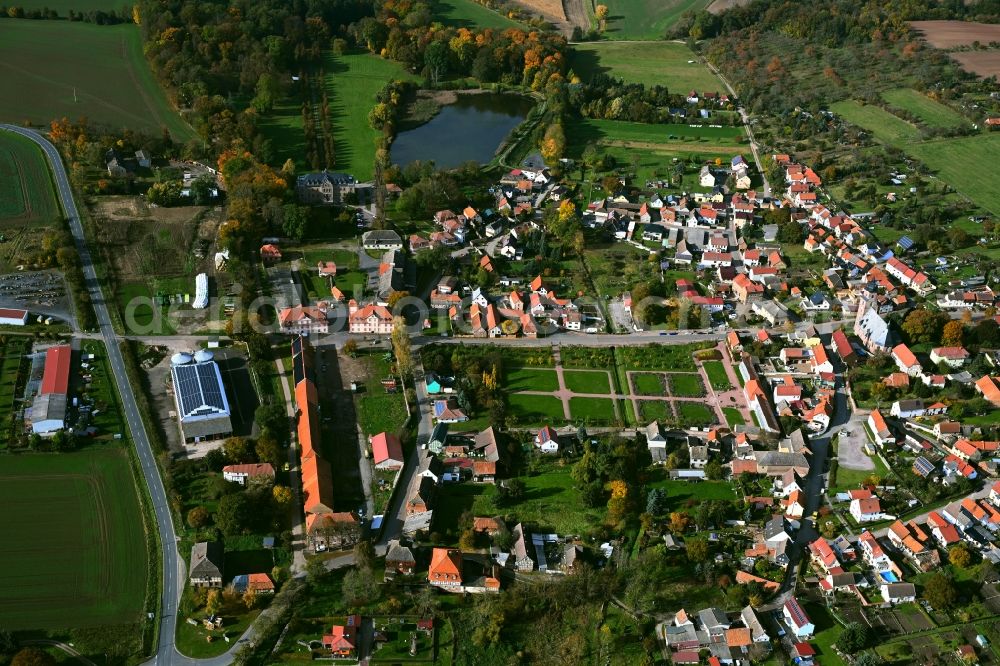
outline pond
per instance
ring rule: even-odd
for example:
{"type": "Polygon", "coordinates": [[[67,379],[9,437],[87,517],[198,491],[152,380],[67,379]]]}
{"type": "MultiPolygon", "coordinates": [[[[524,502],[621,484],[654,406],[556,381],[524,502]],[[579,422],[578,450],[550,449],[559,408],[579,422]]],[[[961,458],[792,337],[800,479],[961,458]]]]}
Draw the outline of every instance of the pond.
{"type": "Polygon", "coordinates": [[[433,161],[438,168],[455,168],[470,160],[484,164],[490,161],[503,141],[513,129],[523,121],[534,104],[531,100],[521,96],[494,94],[459,95],[456,102],[443,106],[438,114],[425,124],[398,134],[391,147],[391,161],[402,166],[417,160],[433,161]]]}

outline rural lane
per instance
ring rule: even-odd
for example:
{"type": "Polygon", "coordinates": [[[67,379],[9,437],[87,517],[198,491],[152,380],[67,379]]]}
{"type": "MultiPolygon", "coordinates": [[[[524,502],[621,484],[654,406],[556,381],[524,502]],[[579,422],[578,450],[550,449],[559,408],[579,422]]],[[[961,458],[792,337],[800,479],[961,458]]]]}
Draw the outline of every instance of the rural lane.
{"type": "Polygon", "coordinates": [[[159,641],[154,657],[149,663],[158,665],[177,664],[199,664],[203,666],[222,666],[233,662],[228,653],[214,659],[194,660],[183,656],[175,650],[174,641],[178,606],[184,575],[184,561],[178,556],[177,541],[171,514],[156,459],[139,413],[134,393],[128,378],[119,344],[120,338],[115,332],[87,244],[81,220],[73,196],[68,177],[57,149],[39,132],[7,124],[0,124],[1,129],[21,135],[35,142],[43,151],[50,165],[59,198],[70,227],[80,260],[86,284],[95,312],[110,364],[118,386],[126,419],[152,503],[160,539],[163,568],[159,641]]]}

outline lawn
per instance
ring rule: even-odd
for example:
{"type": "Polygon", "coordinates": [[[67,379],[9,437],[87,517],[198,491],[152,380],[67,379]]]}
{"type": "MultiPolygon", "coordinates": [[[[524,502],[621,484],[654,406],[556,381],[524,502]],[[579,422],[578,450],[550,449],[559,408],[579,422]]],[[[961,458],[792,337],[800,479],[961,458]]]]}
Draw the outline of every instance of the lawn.
{"type": "Polygon", "coordinates": [[[864,480],[876,472],[873,470],[854,470],[843,467],[838,464],[835,483],[831,483],[829,491],[832,494],[858,488],[864,480]]]}
{"type": "Polygon", "coordinates": [[[717,418],[713,410],[701,403],[693,402],[678,403],[679,418],[682,427],[700,426],[711,425],[717,423],[717,418]]]}
{"type": "Polygon", "coordinates": [[[632,373],[631,380],[636,394],[640,395],[657,396],[665,395],[664,379],[664,375],[660,373],[632,373]]]}
{"type": "Polygon", "coordinates": [[[670,403],[658,400],[639,401],[641,413],[641,424],[647,424],[653,421],[673,421],[675,417],[673,412],[670,407],[670,403]]]}
{"type": "Polygon", "coordinates": [[[532,475],[519,477],[525,484],[524,498],[515,505],[498,509],[494,505],[492,499],[496,487],[491,486],[475,500],[472,510],[474,515],[484,516],[503,515],[510,527],[519,522],[529,523],[533,528],[550,529],[562,535],[575,535],[586,534],[603,521],[604,513],[603,508],[586,508],[571,475],[571,466],[560,467],[553,464],[543,466],[542,470],[532,475]]]}
{"type": "Polygon", "coordinates": [[[664,514],[682,508],[690,500],[700,501],[711,500],[734,500],[738,497],[729,482],[717,481],[701,481],[697,482],[670,479],[664,470],[657,470],[662,476],[649,484],[649,489],[658,488],[666,492],[666,501],[664,508],[664,514]]]}
{"type": "MultiPolygon", "coordinates": [[[[196,626],[190,624],[185,621],[178,621],[176,627],[176,648],[183,655],[197,659],[204,659],[219,656],[226,652],[232,644],[224,641],[224,636],[229,636],[231,640],[239,636],[246,630],[261,611],[255,610],[248,612],[241,602],[238,601],[229,608],[223,608],[219,614],[224,618],[225,624],[221,629],[208,631],[200,623],[196,626]],[[207,636],[212,636],[212,642],[208,641],[207,636]]],[[[199,619],[203,614],[199,614],[195,619],[199,619]]]]}
{"type": "Polygon", "coordinates": [[[723,361],[705,361],[703,365],[712,387],[716,391],[726,391],[733,388],[728,376],[723,361]]]}
{"type": "Polygon", "coordinates": [[[48,167],[40,148],[29,139],[9,132],[0,132],[0,221],[35,222],[52,222],[61,215],[48,167]]]}
{"type": "Polygon", "coordinates": [[[996,155],[1000,153],[1000,133],[990,133],[981,135],[932,141],[904,146],[905,151],[920,160],[943,180],[983,208],[995,214],[1000,214],[1000,188],[996,188],[996,178],[989,173],[989,169],[969,168],[969,165],[985,164],[996,155]]]}
{"type": "Polygon", "coordinates": [[[0,529],[7,537],[0,545],[0,570],[6,578],[0,586],[0,625],[10,630],[100,626],[139,622],[142,613],[149,573],[143,515],[128,454],[118,444],[94,445],[73,453],[7,456],[0,467],[0,503],[4,508],[0,529]]]}
{"type": "Polygon", "coordinates": [[[557,375],[554,369],[518,368],[513,368],[506,371],[506,388],[512,392],[529,390],[534,391],[556,391],[559,387],[557,375]]]}
{"type": "Polygon", "coordinates": [[[143,55],[140,29],[134,25],[101,26],[79,22],[11,20],[0,22],[0,61],[5,65],[4,84],[6,90],[18,92],[0,96],[0,119],[20,123],[27,121],[43,125],[56,118],[86,116],[90,121],[139,130],[158,136],[166,126],[177,141],[183,142],[195,137],[194,131],[176,112],[159,86],[143,55]]]}
{"type": "MultiPolygon", "coordinates": [[[[327,52],[323,61],[325,76],[324,86],[328,96],[334,142],[335,163],[327,167],[354,175],[360,182],[373,178],[375,143],[382,134],[369,127],[368,114],[374,106],[376,94],[390,81],[396,79],[413,79],[400,64],[366,53],[336,55],[327,52]]],[[[271,140],[274,147],[274,163],[279,165],[291,157],[301,170],[307,167],[301,100],[296,96],[286,100],[260,120],[261,131],[271,140]]]]}
{"type": "Polygon", "coordinates": [[[390,377],[389,361],[380,355],[371,355],[364,359],[368,372],[364,385],[364,390],[357,399],[358,420],[362,430],[367,437],[383,432],[398,432],[406,422],[407,416],[406,408],[402,393],[387,393],[381,384],[381,380],[390,377]]]}
{"type": "Polygon", "coordinates": [[[433,12],[434,18],[446,26],[471,28],[492,28],[500,30],[510,28],[524,28],[521,24],[472,0],[439,0],[433,6],[433,12]]]}
{"type": "Polygon", "coordinates": [[[928,126],[944,128],[952,128],[963,124],[967,122],[960,114],[944,104],[938,102],[915,90],[907,88],[899,88],[886,91],[882,93],[883,99],[894,107],[898,107],[912,113],[928,126]]]}
{"type": "Polygon", "coordinates": [[[683,374],[671,373],[667,375],[672,395],[682,397],[701,397],[706,395],[705,388],[699,374],[683,374]]]}
{"type": "Polygon", "coordinates": [[[683,14],[690,11],[697,12],[707,8],[712,0],[608,0],[609,13],[604,35],[609,39],[634,40],[649,40],[662,39],[683,14]]]}
{"type": "Polygon", "coordinates": [[[510,394],[507,399],[508,403],[509,413],[516,418],[519,425],[543,424],[550,422],[560,423],[565,420],[562,402],[556,397],[519,394],[510,394]]]}
{"type": "Polygon", "coordinates": [[[847,100],[831,104],[831,110],[852,124],[856,125],[870,132],[878,139],[886,143],[900,147],[904,144],[919,141],[921,134],[917,127],[901,119],[878,106],[866,105],[854,100],[847,100]]]}
{"type": "Polygon", "coordinates": [[[817,650],[817,654],[823,661],[832,663],[841,661],[833,647],[840,635],[842,629],[824,605],[808,602],[804,604],[805,612],[815,625],[816,633],[811,642],[817,650]]]}
{"type": "Polygon", "coordinates": [[[741,425],[745,425],[745,421],[738,409],[730,407],[724,407],[723,412],[726,418],[727,424],[732,428],[741,425]]]}
{"type": "Polygon", "coordinates": [[[599,398],[590,398],[574,397],[569,400],[571,414],[574,419],[581,419],[589,421],[593,421],[610,422],[616,419],[613,399],[599,398]]]}
{"type": "Polygon", "coordinates": [[[574,45],[571,60],[571,66],[576,74],[588,82],[593,75],[600,73],[623,79],[626,83],[639,83],[647,86],[660,85],[675,93],[686,93],[691,89],[714,92],[723,90],[721,82],[684,44],[669,42],[658,42],[642,45],[642,58],[636,57],[636,45],[610,42],[595,42],[574,45]]]}
{"type": "Polygon", "coordinates": [[[576,393],[603,394],[608,394],[610,390],[609,377],[607,371],[578,371],[564,370],[564,379],[568,389],[576,393]]]}

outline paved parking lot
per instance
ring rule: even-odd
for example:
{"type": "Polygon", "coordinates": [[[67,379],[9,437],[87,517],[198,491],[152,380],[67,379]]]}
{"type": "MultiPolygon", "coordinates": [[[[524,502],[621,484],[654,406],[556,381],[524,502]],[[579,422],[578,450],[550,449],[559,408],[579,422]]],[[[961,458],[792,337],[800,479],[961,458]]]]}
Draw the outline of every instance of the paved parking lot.
{"type": "Polygon", "coordinates": [[[873,471],[875,467],[871,458],[864,453],[864,448],[868,441],[867,435],[865,431],[864,422],[867,418],[867,414],[862,416],[855,415],[852,419],[839,433],[838,446],[838,463],[840,467],[854,470],[873,471]]]}

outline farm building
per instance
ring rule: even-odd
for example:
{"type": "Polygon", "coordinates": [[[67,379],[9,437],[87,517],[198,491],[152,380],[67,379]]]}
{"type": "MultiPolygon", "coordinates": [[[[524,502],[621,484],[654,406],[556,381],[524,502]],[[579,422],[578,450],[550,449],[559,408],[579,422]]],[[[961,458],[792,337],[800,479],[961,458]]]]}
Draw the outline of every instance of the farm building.
{"type": "Polygon", "coordinates": [[[222,574],[223,552],[222,544],[218,542],[199,542],[194,544],[191,551],[189,577],[190,583],[193,587],[200,587],[221,588],[223,578],[222,574]]]}
{"type": "Polygon", "coordinates": [[[0,325],[4,325],[23,326],[27,324],[28,314],[27,310],[16,309],[0,308],[0,325]]]}
{"type": "Polygon", "coordinates": [[[246,464],[240,464],[228,465],[222,468],[223,477],[226,481],[238,483],[242,485],[273,482],[275,475],[274,467],[269,463],[250,463],[246,464]]]}
{"type": "Polygon", "coordinates": [[[64,428],[67,409],[69,378],[71,366],[72,349],[68,344],[51,347],[46,351],[44,368],[41,385],[30,411],[30,419],[33,433],[41,435],[50,435],[64,428]]]}
{"type": "Polygon", "coordinates": [[[203,350],[196,353],[194,357],[181,353],[175,354],[171,360],[171,373],[180,427],[185,442],[192,443],[217,439],[230,435],[233,431],[230,408],[219,368],[211,352],[203,350]]]}

